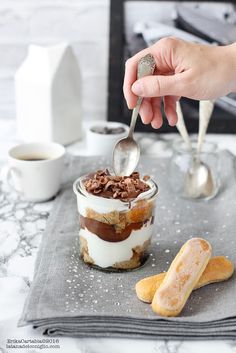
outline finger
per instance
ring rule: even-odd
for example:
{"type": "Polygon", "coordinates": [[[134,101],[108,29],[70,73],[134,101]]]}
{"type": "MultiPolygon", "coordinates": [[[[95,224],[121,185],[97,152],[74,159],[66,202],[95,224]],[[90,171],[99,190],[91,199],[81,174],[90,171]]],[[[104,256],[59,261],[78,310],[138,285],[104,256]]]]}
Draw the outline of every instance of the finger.
{"type": "Polygon", "coordinates": [[[157,98],[152,98],[151,103],[152,101],[153,118],[151,122],[151,124],[154,129],[158,129],[162,126],[163,122],[163,119],[161,111],[161,103],[162,99],[159,97],[157,98]]]}
{"type": "Polygon", "coordinates": [[[178,120],[177,114],[176,111],[176,103],[179,99],[179,96],[165,96],[164,99],[164,108],[167,119],[170,126],[175,126],[178,120]]]}
{"type": "Polygon", "coordinates": [[[139,113],[141,117],[142,121],[144,124],[148,124],[152,121],[153,117],[153,111],[151,101],[152,100],[148,98],[144,98],[146,99],[143,99],[142,105],[141,105],[139,113]]]}
{"type": "Polygon", "coordinates": [[[139,60],[148,53],[150,52],[149,48],[148,48],[141,51],[126,61],[125,68],[125,73],[123,87],[123,92],[129,109],[133,109],[135,107],[137,100],[137,95],[134,94],[131,89],[132,85],[137,79],[137,68],[139,60]]]}
{"type": "Polygon", "coordinates": [[[182,73],[166,76],[157,75],[151,76],[147,76],[135,81],[131,88],[133,93],[138,96],[147,97],[159,97],[171,95],[178,96],[187,96],[187,86],[186,81],[187,83],[188,71],[182,73]]]}

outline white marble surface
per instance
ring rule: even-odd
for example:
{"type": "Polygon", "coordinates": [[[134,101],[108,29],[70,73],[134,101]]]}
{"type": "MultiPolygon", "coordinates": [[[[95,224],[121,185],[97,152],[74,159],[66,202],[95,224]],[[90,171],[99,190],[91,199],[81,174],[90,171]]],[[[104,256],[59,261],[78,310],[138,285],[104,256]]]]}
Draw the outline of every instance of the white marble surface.
{"type": "MultiPolygon", "coordinates": [[[[14,340],[45,339],[45,336],[29,327],[17,328],[17,323],[33,277],[34,262],[47,219],[54,201],[37,204],[32,204],[22,201],[9,187],[5,180],[7,153],[8,149],[17,142],[15,138],[15,124],[13,120],[0,120],[0,127],[0,252],[0,352],[27,352],[34,353],[42,351],[47,352],[59,351],[65,353],[70,352],[93,353],[120,352],[127,353],[131,351],[150,353],[198,353],[202,350],[211,353],[228,353],[236,352],[236,341],[174,341],[152,340],[117,339],[102,339],[88,338],[84,339],[64,338],[59,338],[59,343],[44,343],[48,344],[59,344],[61,349],[53,348],[40,349],[33,346],[40,343],[31,343],[30,348],[18,349],[6,348],[7,339],[14,340]]],[[[143,153],[160,156],[169,156],[171,152],[170,146],[174,135],[149,135],[143,136],[138,134],[141,144],[143,153]]],[[[230,135],[209,135],[208,139],[217,143],[220,148],[227,148],[236,155],[236,136],[230,135]]],[[[68,151],[76,155],[86,155],[86,145],[83,141],[68,147],[68,151]]]]}

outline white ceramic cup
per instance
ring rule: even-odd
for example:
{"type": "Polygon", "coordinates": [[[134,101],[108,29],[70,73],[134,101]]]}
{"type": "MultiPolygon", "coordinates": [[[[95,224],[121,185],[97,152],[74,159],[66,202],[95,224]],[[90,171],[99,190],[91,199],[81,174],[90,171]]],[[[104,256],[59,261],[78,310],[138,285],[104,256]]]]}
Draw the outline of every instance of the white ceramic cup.
{"type": "Polygon", "coordinates": [[[63,168],[63,161],[65,153],[65,149],[62,145],[55,143],[27,143],[18,145],[10,149],[8,153],[8,160],[9,164],[7,176],[8,183],[27,201],[40,202],[48,200],[57,194],[60,187],[63,168]]]}
{"type": "Polygon", "coordinates": [[[122,123],[117,122],[99,121],[93,121],[87,128],[86,133],[86,137],[87,151],[92,155],[96,155],[111,156],[112,154],[113,149],[116,143],[121,139],[127,136],[129,130],[128,126],[122,123]],[[95,132],[91,130],[96,127],[119,128],[123,128],[124,130],[123,132],[114,134],[102,134],[95,132]]]}

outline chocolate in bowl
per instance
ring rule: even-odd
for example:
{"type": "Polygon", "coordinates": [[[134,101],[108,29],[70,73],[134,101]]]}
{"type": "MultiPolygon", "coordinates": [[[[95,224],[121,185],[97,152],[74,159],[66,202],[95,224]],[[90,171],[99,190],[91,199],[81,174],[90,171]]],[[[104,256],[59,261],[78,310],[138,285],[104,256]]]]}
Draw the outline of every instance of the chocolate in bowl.
{"type": "Polygon", "coordinates": [[[125,131],[124,127],[118,127],[100,126],[94,126],[90,128],[91,131],[98,134],[108,135],[112,135],[121,134],[125,133],[126,129],[125,131]]]}
{"type": "Polygon", "coordinates": [[[101,268],[129,269],[139,267],[141,264],[152,235],[154,218],[155,202],[158,191],[157,185],[152,179],[146,180],[140,179],[138,173],[133,176],[137,187],[144,190],[137,190],[131,187],[132,191],[129,195],[123,198],[124,186],[124,178],[119,178],[115,181],[111,175],[100,171],[84,176],[76,180],[73,187],[77,198],[78,211],[80,216],[80,230],[79,230],[81,254],[82,258],[86,263],[97,266],[101,268]],[[99,182],[94,186],[94,182],[101,180],[103,176],[109,176],[102,186],[99,182]],[[116,182],[114,183],[105,189],[105,187],[111,180],[116,182]],[[117,186],[120,183],[121,190],[117,186]],[[117,190],[110,190],[113,188],[117,190]]]}

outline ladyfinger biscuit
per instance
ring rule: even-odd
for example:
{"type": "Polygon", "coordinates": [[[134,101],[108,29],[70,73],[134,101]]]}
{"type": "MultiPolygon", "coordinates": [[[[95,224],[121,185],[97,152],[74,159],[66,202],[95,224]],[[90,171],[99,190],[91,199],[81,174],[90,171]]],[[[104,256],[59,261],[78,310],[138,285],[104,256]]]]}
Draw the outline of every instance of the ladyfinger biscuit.
{"type": "Polygon", "coordinates": [[[234,266],[232,262],[225,257],[223,256],[218,256],[211,259],[210,259],[202,275],[199,280],[194,289],[197,289],[201,287],[212,283],[224,281],[230,278],[232,275],[234,271],[234,266]]]}
{"type": "Polygon", "coordinates": [[[199,238],[192,238],[184,244],[173,261],[162,283],[153,296],[152,307],[153,311],[163,316],[177,316],[182,310],[194,287],[195,287],[207,265],[211,256],[211,245],[206,240],[199,238]]]}
{"type": "Polygon", "coordinates": [[[153,299],[154,295],[156,291],[160,286],[165,277],[166,273],[161,273],[156,275],[155,275],[144,278],[137,282],[135,288],[137,296],[140,300],[147,303],[151,303],[153,299]]]}
{"type": "MultiPolygon", "coordinates": [[[[234,267],[233,263],[223,256],[218,256],[210,259],[204,271],[199,280],[194,288],[194,290],[206,285],[217,282],[225,281],[231,277],[234,271],[234,267]]],[[[160,286],[165,277],[166,273],[161,273],[156,275],[150,276],[143,279],[138,282],[135,287],[138,298],[142,301],[147,303],[151,303],[153,298],[156,291],[160,286]]]]}

